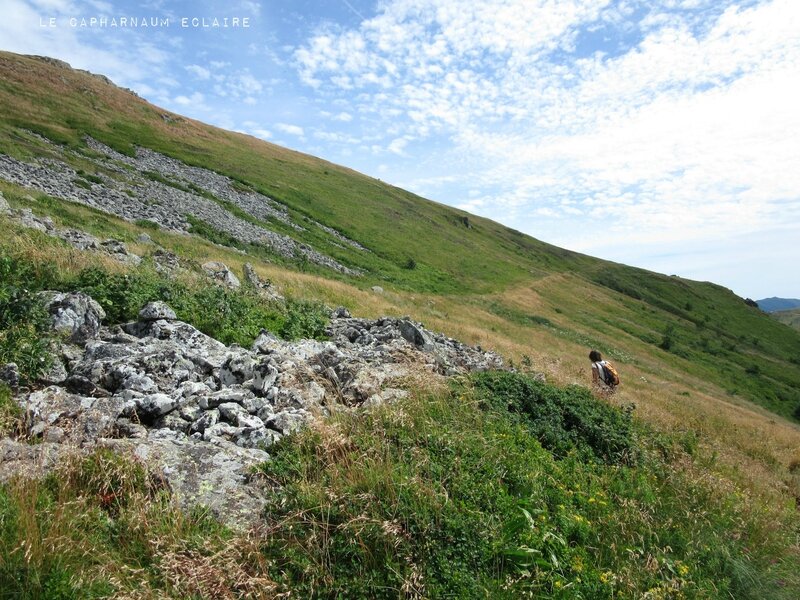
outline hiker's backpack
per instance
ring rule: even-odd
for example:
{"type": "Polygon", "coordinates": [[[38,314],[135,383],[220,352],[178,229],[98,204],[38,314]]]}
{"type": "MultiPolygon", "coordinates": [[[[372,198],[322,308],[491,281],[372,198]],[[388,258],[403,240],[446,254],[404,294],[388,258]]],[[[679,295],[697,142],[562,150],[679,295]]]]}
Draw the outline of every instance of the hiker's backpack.
{"type": "Polygon", "coordinates": [[[608,385],[613,387],[619,385],[620,379],[618,374],[614,366],[610,362],[606,361],[603,361],[599,364],[602,368],[602,375],[604,382],[608,385]]]}

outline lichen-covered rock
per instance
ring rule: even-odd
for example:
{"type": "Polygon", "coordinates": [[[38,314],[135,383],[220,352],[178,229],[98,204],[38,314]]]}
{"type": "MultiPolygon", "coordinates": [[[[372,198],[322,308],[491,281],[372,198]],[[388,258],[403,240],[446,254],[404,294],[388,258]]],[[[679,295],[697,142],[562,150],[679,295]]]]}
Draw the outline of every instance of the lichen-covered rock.
{"type": "Polygon", "coordinates": [[[139,265],[143,261],[141,257],[128,251],[127,246],[121,241],[113,239],[108,239],[100,242],[100,249],[101,249],[119,261],[135,266],[139,265]]]}
{"type": "Polygon", "coordinates": [[[404,339],[425,351],[433,351],[434,345],[430,337],[424,329],[407,319],[402,319],[398,324],[400,332],[404,339]]]}
{"type": "Polygon", "coordinates": [[[281,348],[284,344],[282,340],[270,332],[264,329],[262,329],[260,333],[254,341],[251,347],[252,352],[263,354],[269,354],[276,350],[281,348]]]}
{"type": "Polygon", "coordinates": [[[52,232],[55,228],[52,220],[48,217],[37,217],[29,207],[16,212],[16,219],[19,224],[25,227],[37,230],[46,233],[52,232]]]}
{"type": "Polygon", "coordinates": [[[83,323],[95,314],[91,298],[49,293],[48,309],[64,321],[64,332],[80,331],[81,344],[62,344],[57,354],[63,372],[50,379],[63,379],[60,384],[14,397],[26,410],[29,434],[49,444],[89,448],[100,445],[132,450],[154,462],[184,502],[204,501],[214,506],[226,520],[239,518],[244,507],[254,510],[261,506],[260,490],[248,487],[247,468],[269,457],[263,450],[338,404],[355,407],[398,401],[408,393],[398,387],[416,369],[445,375],[502,366],[500,357],[425,329],[423,325],[406,318],[356,319],[344,310],[335,310],[328,329],[329,341],[306,340],[284,341],[263,330],[250,349],[224,345],[178,319],[166,304],[153,302],[141,309],[138,322],[103,328],[97,317],[94,331],[83,323]],[[232,501],[209,489],[211,485],[230,492],[232,501]]]}
{"type": "Polygon", "coordinates": [[[12,391],[16,391],[19,387],[20,381],[20,374],[18,366],[16,363],[11,362],[0,365],[0,381],[8,386],[12,391]]]}
{"type": "Polygon", "coordinates": [[[101,248],[99,239],[85,232],[74,229],[65,229],[57,232],[58,237],[59,237],[74,247],[81,250],[98,250],[101,248]]]}
{"type": "Polygon", "coordinates": [[[156,269],[159,273],[169,275],[173,274],[181,268],[181,263],[179,257],[173,253],[163,249],[158,249],[152,256],[153,261],[156,269]]]}
{"type": "Polygon", "coordinates": [[[101,441],[104,447],[132,454],[160,473],[164,478],[182,506],[188,510],[199,505],[206,507],[230,526],[243,529],[258,521],[265,502],[266,489],[252,475],[253,467],[269,459],[269,453],[255,448],[244,448],[217,436],[211,443],[167,429],[152,431],[146,440],[129,439],[109,439],[101,441]]]}
{"type": "Polygon", "coordinates": [[[145,396],[136,400],[137,410],[143,420],[150,420],[168,413],[175,409],[179,403],[177,399],[162,393],[158,393],[145,396]]]}
{"type": "Polygon", "coordinates": [[[244,264],[243,271],[244,269],[245,280],[263,297],[268,300],[283,302],[285,299],[276,289],[269,280],[261,279],[256,272],[252,264],[248,262],[244,264]]]}
{"type": "Polygon", "coordinates": [[[221,262],[214,261],[203,263],[202,268],[212,279],[221,283],[227,287],[235,289],[240,287],[241,283],[234,273],[230,270],[228,266],[221,262]]]}
{"type": "Polygon", "coordinates": [[[101,306],[89,296],[80,292],[68,293],[46,291],[39,294],[44,299],[44,307],[50,315],[52,328],[56,331],[65,335],[70,341],[80,344],[97,337],[100,330],[101,322],[106,316],[105,312],[101,306]]]}
{"type": "Polygon", "coordinates": [[[160,320],[166,320],[170,321],[177,320],[177,317],[174,311],[163,301],[150,301],[140,311],[138,315],[140,322],[150,322],[160,320]]]}

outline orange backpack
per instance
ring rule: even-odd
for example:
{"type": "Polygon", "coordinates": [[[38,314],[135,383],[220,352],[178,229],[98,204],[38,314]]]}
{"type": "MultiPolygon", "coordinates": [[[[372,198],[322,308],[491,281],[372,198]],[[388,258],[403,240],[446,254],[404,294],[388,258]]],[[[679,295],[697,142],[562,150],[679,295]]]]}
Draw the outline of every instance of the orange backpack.
{"type": "Polygon", "coordinates": [[[602,361],[599,365],[602,369],[601,374],[604,382],[608,385],[612,387],[619,385],[620,379],[618,374],[614,366],[608,361],[602,361]]]}

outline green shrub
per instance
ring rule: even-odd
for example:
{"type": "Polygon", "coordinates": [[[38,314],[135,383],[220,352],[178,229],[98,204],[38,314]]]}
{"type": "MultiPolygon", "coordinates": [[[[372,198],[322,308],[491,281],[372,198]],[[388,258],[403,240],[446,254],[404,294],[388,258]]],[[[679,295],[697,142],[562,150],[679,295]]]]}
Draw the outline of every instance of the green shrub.
{"type": "Polygon", "coordinates": [[[235,343],[248,347],[263,328],[281,335],[284,327],[285,318],[280,309],[267,304],[255,293],[245,290],[230,290],[217,285],[207,284],[189,294],[176,299],[171,304],[179,318],[191,323],[206,334],[227,344],[235,343]]]}
{"type": "Polygon", "coordinates": [[[93,189],[92,188],[92,184],[80,178],[72,179],[72,183],[79,187],[89,190],[93,189]]]}
{"type": "MultiPolygon", "coordinates": [[[[795,535],[774,526],[769,517],[747,518],[750,499],[686,472],[683,446],[698,451],[691,439],[647,438],[638,464],[608,464],[574,450],[557,459],[531,435],[530,423],[521,413],[509,411],[508,401],[544,392],[521,375],[489,373],[473,386],[455,386],[448,396],[427,395],[365,412],[344,414],[291,436],[269,449],[273,458],[260,469],[275,485],[264,512],[265,525],[261,551],[273,579],[286,591],[303,598],[582,598],[762,598],[765,590],[785,586],[770,597],[789,599],[798,582],[791,565],[799,564],[795,553],[775,563],[775,551],[795,535]]],[[[574,395],[567,388],[560,408],[570,414],[574,395]]]]}
{"type": "Polygon", "coordinates": [[[48,369],[51,363],[50,351],[49,320],[40,300],[32,290],[22,286],[30,286],[34,289],[39,287],[38,273],[32,267],[13,257],[6,255],[1,255],[0,263],[0,364],[13,362],[18,366],[22,382],[26,383],[36,378],[48,369]]]}
{"type": "Polygon", "coordinates": [[[304,338],[325,339],[325,329],[328,323],[330,311],[321,303],[298,300],[288,300],[286,307],[286,319],[280,331],[281,338],[292,340],[304,338]]]}
{"type": "Polygon", "coordinates": [[[284,317],[281,310],[265,303],[260,297],[246,290],[231,290],[210,283],[193,288],[153,272],[137,271],[126,274],[111,274],[99,268],[90,268],[81,272],[71,286],[90,295],[102,305],[107,314],[107,323],[120,323],[136,320],[139,310],[149,301],[161,300],[170,305],[175,311],[178,318],[192,324],[204,333],[227,344],[236,343],[244,346],[249,345],[262,329],[280,333],[284,325],[284,317]]]}
{"type": "Polygon", "coordinates": [[[135,320],[142,306],[152,300],[162,300],[176,289],[180,287],[152,273],[134,272],[127,274],[112,274],[98,267],[91,267],[81,271],[70,285],[72,289],[88,294],[102,306],[106,313],[106,322],[112,324],[135,320]]]}
{"type": "Polygon", "coordinates": [[[562,457],[575,449],[582,455],[613,463],[623,463],[635,460],[636,447],[630,415],[595,399],[587,389],[579,386],[558,387],[539,382],[530,377],[513,373],[488,372],[473,375],[471,379],[477,395],[487,407],[509,411],[525,424],[545,448],[562,457]]]}
{"type": "Polygon", "coordinates": [[[13,399],[11,391],[4,383],[0,383],[0,437],[4,437],[14,435],[21,432],[22,420],[23,412],[21,408],[13,399]]]}
{"type": "Polygon", "coordinates": [[[675,341],[675,326],[671,323],[666,326],[659,347],[666,351],[674,350],[673,349],[675,341]]]}
{"type": "Polygon", "coordinates": [[[153,230],[159,230],[161,227],[159,223],[150,220],[144,219],[139,219],[135,221],[136,225],[142,228],[153,230]]]}

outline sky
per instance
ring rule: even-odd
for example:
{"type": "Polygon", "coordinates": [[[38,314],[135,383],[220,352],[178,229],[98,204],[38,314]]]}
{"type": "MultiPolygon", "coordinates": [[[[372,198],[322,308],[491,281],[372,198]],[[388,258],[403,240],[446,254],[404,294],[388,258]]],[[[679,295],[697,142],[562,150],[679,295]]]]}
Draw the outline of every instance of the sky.
{"type": "Polygon", "coordinates": [[[285,0],[105,1],[99,0],[0,0],[0,49],[53,56],[80,68],[103,74],[155,104],[181,114],[330,160],[440,202],[489,218],[557,246],[667,274],[718,283],[745,297],[800,297],[800,4],[797,0],[285,0]]]}

